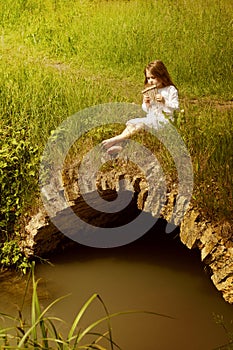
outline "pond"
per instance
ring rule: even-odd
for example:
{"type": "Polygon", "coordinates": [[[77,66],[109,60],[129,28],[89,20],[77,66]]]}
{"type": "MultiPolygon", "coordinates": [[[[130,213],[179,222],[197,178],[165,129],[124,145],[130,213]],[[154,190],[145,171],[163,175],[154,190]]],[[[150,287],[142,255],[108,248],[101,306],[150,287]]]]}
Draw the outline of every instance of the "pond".
{"type": "MultiPolygon", "coordinates": [[[[36,277],[41,279],[39,286],[39,293],[42,305],[45,306],[53,300],[61,296],[71,294],[56,305],[50,313],[59,317],[66,321],[69,326],[85,301],[94,293],[98,293],[104,301],[110,313],[127,310],[146,310],[168,315],[174,317],[174,319],[143,313],[120,315],[112,320],[113,338],[122,349],[127,350],[202,350],[214,349],[228,342],[224,328],[216,323],[214,315],[222,315],[228,327],[233,317],[233,306],[225,302],[212,283],[200,260],[199,251],[187,249],[179,240],[178,235],[166,235],[159,227],[154,227],[150,232],[131,244],[116,248],[106,249],[92,248],[76,244],[49,258],[53,265],[45,264],[38,264],[36,270],[36,277]]],[[[11,312],[22,303],[24,291],[22,279],[11,274],[1,279],[0,310],[6,312],[11,312]]],[[[96,301],[84,317],[84,325],[90,323],[105,315],[103,307],[96,301]]],[[[30,301],[27,296],[25,311],[28,312],[30,301]]]]}

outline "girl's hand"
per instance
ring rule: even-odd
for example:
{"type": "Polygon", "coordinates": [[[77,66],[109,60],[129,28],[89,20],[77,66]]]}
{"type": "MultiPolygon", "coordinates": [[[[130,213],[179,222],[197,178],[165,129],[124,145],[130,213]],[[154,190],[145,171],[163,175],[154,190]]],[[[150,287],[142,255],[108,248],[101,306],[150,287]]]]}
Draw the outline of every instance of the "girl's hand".
{"type": "Polygon", "coordinates": [[[150,97],[148,95],[144,94],[143,97],[143,102],[146,103],[150,103],[150,97]]]}
{"type": "Polygon", "coordinates": [[[165,102],[165,101],[164,97],[160,94],[156,94],[156,101],[164,104],[165,102]]]}
{"type": "Polygon", "coordinates": [[[148,95],[144,94],[143,97],[143,103],[147,104],[145,105],[150,105],[150,101],[151,103],[150,98],[148,95]]]}

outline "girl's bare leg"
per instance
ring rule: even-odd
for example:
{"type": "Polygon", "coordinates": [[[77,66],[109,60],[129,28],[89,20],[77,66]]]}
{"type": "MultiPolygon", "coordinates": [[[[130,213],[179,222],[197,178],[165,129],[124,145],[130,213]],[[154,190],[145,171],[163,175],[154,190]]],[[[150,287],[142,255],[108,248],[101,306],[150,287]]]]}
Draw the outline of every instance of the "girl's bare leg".
{"type": "Polygon", "coordinates": [[[133,133],[141,128],[139,125],[128,124],[121,134],[113,137],[109,139],[103,141],[102,144],[104,147],[104,148],[108,149],[117,143],[118,143],[131,137],[133,133]]]}

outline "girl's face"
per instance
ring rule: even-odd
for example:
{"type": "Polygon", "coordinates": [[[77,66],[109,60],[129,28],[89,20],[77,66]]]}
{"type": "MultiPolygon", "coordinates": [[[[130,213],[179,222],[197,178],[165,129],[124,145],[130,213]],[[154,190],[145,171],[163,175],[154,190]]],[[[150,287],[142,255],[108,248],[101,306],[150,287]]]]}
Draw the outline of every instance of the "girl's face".
{"type": "Polygon", "coordinates": [[[151,71],[146,70],[146,77],[149,85],[156,85],[157,88],[161,88],[162,86],[162,81],[161,79],[157,77],[152,75],[150,72],[151,71]]]}

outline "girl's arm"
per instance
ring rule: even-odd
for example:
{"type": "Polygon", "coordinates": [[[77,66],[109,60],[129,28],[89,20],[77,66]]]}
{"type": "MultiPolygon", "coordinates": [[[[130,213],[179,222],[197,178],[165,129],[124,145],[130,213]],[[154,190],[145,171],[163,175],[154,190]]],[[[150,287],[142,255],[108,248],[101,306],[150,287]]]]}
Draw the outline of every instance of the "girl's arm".
{"type": "Polygon", "coordinates": [[[164,109],[164,112],[170,115],[172,115],[174,111],[175,110],[179,110],[179,102],[178,93],[177,89],[173,86],[170,86],[169,89],[168,94],[164,95],[164,99],[165,101],[163,111],[164,109]]]}

